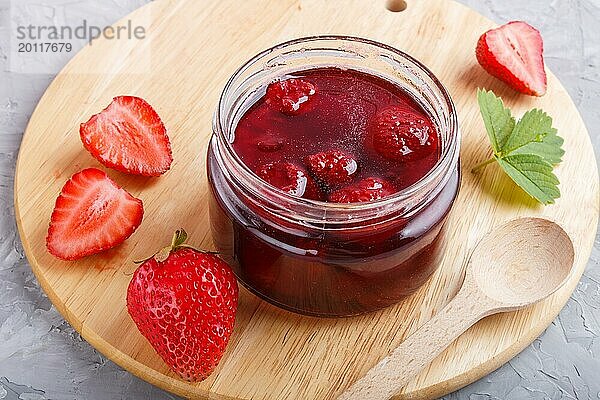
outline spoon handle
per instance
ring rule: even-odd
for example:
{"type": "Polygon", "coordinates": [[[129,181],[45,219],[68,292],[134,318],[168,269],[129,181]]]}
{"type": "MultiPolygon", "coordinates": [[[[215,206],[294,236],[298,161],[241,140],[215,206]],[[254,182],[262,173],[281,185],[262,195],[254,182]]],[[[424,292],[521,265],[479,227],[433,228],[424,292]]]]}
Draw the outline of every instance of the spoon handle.
{"type": "Polygon", "coordinates": [[[338,399],[343,400],[380,400],[389,399],[404,386],[466,330],[480,319],[489,314],[491,306],[486,296],[481,294],[474,286],[466,283],[462,289],[448,305],[403,342],[385,358],[376,365],[363,377],[346,390],[338,399]]]}

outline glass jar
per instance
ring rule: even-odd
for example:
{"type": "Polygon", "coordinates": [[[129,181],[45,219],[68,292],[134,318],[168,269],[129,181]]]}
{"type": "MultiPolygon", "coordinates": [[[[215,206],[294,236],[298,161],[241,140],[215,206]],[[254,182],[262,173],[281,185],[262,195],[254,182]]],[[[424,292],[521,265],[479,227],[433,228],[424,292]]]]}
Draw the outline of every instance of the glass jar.
{"type": "Polygon", "coordinates": [[[210,189],[210,216],[212,235],[217,249],[232,266],[240,282],[252,292],[275,305],[300,313],[319,316],[350,316],[382,308],[398,302],[421,287],[438,267],[443,247],[443,224],[458,192],[460,178],[459,157],[460,136],[455,107],[446,89],[426,67],[412,57],[387,45],[360,38],[336,36],[319,36],[299,39],[280,44],[257,55],[235,72],[223,90],[213,122],[213,133],[208,150],[207,166],[210,189]],[[335,204],[295,197],[262,181],[239,159],[232,147],[236,125],[247,109],[264,95],[267,85],[277,78],[296,71],[332,66],[359,70],[391,81],[413,97],[429,115],[439,131],[442,146],[440,159],[425,177],[409,187],[383,199],[365,203],[335,204]]]}

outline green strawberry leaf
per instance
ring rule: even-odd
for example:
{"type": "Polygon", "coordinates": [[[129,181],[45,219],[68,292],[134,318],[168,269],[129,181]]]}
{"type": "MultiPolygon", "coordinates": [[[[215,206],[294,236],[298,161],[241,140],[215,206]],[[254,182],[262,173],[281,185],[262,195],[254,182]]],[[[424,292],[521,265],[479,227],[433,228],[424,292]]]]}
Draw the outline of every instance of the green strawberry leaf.
{"type": "Polygon", "coordinates": [[[491,144],[494,154],[493,158],[482,163],[474,168],[473,172],[494,161],[498,162],[500,166],[511,178],[518,185],[522,188],[531,196],[543,204],[550,204],[561,195],[558,186],[559,182],[553,171],[553,165],[560,163],[564,154],[562,147],[563,139],[557,135],[557,131],[552,125],[552,118],[543,111],[538,109],[528,110],[516,124],[509,109],[505,107],[501,99],[495,96],[493,92],[479,89],[477,95],[481,113],[491,144]]]}
{"type": "Polygon", "coordinates": [[[495,153],[499,153],[504,146],[515,126],[515,119],[512,117],[509,109],[504,107],[502,100],[494,95],[493,91],[487,91],[478,89],[477,96],[481,114],[483,118],[486,129],[495,153]]]}
{"type": "Polygon", "coordinates": [[[552,127],[552,118],[547,115],[544,111],[538,109],[534,109],[526,112],[516,125],[512,133],[502,148],[500,153],[504,155],[513,154],[536,154],[552,164],[558,164],[562,159],[564,152],[561,147],[563,143],[563,139],[557,136],[557,130],[552,127]]]}
{"type": "Polygon", "coordinates": [[[557,186],[559,181],[552,171],[552,165],[547,162],[538,155],[526,154],[518,154],[496,159],[502,169],[510,176],[512,180],[530,195],[544,205],[552,204],[556,198],[560,197],[560,192],[557,186]]]}

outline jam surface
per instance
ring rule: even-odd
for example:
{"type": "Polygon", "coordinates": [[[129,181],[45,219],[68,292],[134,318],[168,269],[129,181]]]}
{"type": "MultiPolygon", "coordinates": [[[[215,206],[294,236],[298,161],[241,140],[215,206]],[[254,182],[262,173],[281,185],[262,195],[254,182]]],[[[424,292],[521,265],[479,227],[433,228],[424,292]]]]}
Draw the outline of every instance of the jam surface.
{"type": "Polygon", "coordinates": [[[413,184],[425,176],[439,160],[440,150],[438,133],[431,119],[419,104],[399,87],[381,78],[358,71],[331,67],[301,71],[270,84],[263,96],[247,110],[236,127],[233,148],[244,163],[265,181],[296,196],[331,202],[356,202],[376,200],[397,192],[413,184]]]}

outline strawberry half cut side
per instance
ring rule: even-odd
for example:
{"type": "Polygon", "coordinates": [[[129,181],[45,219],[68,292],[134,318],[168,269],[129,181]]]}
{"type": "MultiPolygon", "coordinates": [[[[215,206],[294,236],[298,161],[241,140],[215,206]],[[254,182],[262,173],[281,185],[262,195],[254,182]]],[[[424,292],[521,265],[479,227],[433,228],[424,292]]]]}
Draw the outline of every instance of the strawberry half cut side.
{"type": "Polygon", "coordinates": [[[503,81],[516,90],[529,95],[540,96],[545,94],[547,86],[547,79],[544,67],[543,52],[543,41],[539,31],[524,21],[513,21],[484,33],[479,39],[476,50],[476,56],[479,63],[487,72],[503,81]]]}
{"type": "Polygon", "coordinates": [[[58,258],[65,260],[73,260],[81,258],[115,247],[124,241],[135,231],[142,221],[143,213],[143,205],[141,200],[134,197],[120,187],[102,171],[94,168],[87,168],[73,175],[63,187],[58,197],[52,214],[46,242],[48,251],[58,258]]]}
{"type": "Polygon", "coordinates": [[[130,96],[119,96],[114,98],[110,105],[98,114],[94,115],[85,123],[80,125],[80,136],[84,146],[97,160],[107,167],[128,173],[146,176],[158,176],[163,174],[169,169],[173,159],[170,142],[164,125],[156,111],[144,100],[138,97],[130,96]]]}

